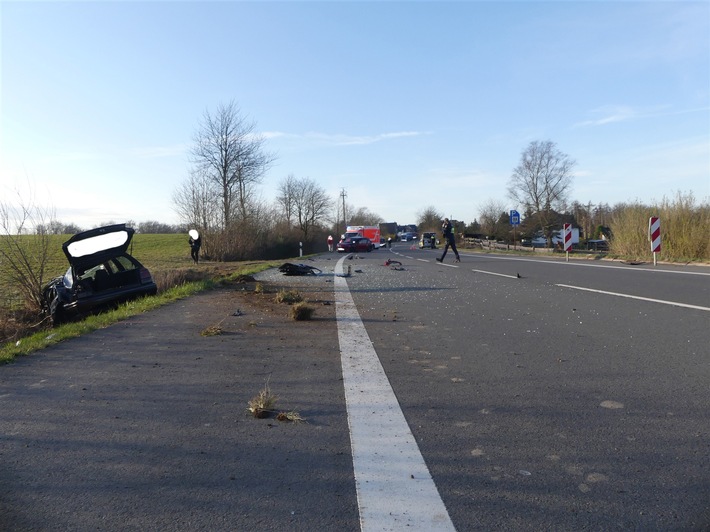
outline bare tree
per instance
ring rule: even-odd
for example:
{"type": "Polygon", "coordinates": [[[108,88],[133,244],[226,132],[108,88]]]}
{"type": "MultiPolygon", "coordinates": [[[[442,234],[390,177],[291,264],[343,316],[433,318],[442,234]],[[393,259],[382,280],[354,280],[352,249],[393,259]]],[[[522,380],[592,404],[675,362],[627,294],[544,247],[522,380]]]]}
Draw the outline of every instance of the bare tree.
{"type": "Polygon", "coordinates": [[[280,184],[278,188],[278,194],[276,200],[280,213],[288,228],[290,228],[293,222],[295,197],[297,193],[298,184],[298,180],[293,174],[289,174],[280,184]]]}
{"type": "Polygon", "coordinates": [[[417,215],[417,224],[420,231],[438,231],[441,227],[442,221],[444,216],[431,205],[417,215]]]}
{"type": "Polygon", "coordinates": [[[506,210],[505,204],[501,201],[491,199],[484,203],[480,210],[480,222],[481,231],[488,236],[495,237],[499,232],[500,228],[501,213],[505,214],[506,210]]]}
{"type": "Polygon", "coordinates": [[[228,229],[233,221],[245,222],[250,214],[250,204],[254,199],[255,186],[259,184],[264,173],[268,169],[275,157],[264,150],[265,138],[256,132],[256,125],[243,116],[238,106],[233,101],[226,105],[219,105],[213,116],[207,110],[194,138],[195,145],[192,150],[192,160],[195,172],[203,175],[216,189],[221,205],[221,224],[223,229],[228,229]]]}
{"type": "Polygon", "coordinates": [[[509,182],[508,193],[511,198],[517,201],[537,217],[540,226],[550,242],[552,234],[555,210],[562,210],[566,202],[572,183],[572,170],[577,163],[567,155],[558,150],[556,144],[550,141],[532,141],[522,154],[519,165],[515,168],[509,182]]]}
{"type": "Polygon", "coordinates": [[[204,174],[192,172],[188,180],[173,192],[173,203],[175,210],[183,223],[188,226],[203,231],[213,230],[217,228],[219,217],[219,203],[216,199],[212,184],[204,174]]]}
{"type": "Polygon", "coordinates": [[[30,192],[30,198],[24,198],[18,191],[16,204],[0,202],[0,265],[3,269],[5,278],[11,282],[5,293],[19,292],[25,305],[29,310],[38,311],[42,305],[42,293],[50,260],[59,255],[51,246],[53,241],[48,230],[50,223],[54,218],[54,207],[46,207],[36,203],[30,192]]]}
{"type": "Polygon", "coordinates": [[[374,226],[379,224],[383,220],[381,216],[372,212],[366,207],[362,207],[358,208],[350,208],[349,212],[351,213],[349,225],[353,225],[374,226]]]}
{"type": "Polygon", "coordinates": [[[325,191],[314,181],[308,178],[299,178],[289,175],[282,183],[279,188],[281,195],[278,201],[283,207],[285,201],[290,220],[299,228],[303,235],[303,239],[307,241],[312,229],[325,219],[329,213],[332,205],[332,201],[325,191]]]}

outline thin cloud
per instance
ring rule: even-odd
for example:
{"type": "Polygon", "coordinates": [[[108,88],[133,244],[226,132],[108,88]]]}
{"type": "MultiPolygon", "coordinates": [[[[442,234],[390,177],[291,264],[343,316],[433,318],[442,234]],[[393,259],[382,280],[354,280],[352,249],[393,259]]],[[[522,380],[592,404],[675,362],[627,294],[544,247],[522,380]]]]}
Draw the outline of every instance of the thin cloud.
{"type": "Polygon", "coordinates": [[[430,134],[425,132],[411,131],[390,132],[366,136],[360,136],[344,134],[331,134],[315,132],[310,132],[303,134],[294,134],[276,131],[268,132],[261,134],[268,139],[280,139],[311,142],[326,145],[342,146],[355,145],[367,145],[400,138],[415,137],[430,134]]]}
{"type": "Polygon", "coordinates": [[[575,127],[590,127],[599,126],[631,120],[640,116],[639,112],[628,106],[604,106],[591,111],[591,114],[596,115],[601,115],[600,118],[585,121],[575,124],[575,127]]]}
{"type": "Polygon", "coordinates": [[[400,138],[422,136],[424,133],[412,131],[401,132],[385,133],[372,136],[338,136],[334,137],[335,143],[339,145],[365,145],[400,138]]]}
{"type": "Polygon", "coordinates": [[[574,127],[590,127],[603,126],[608,124],[640,119],[647,118],[654,118],[668,116],[675,116],[679,115],[710,111],[710,107],[704,107],[688,109],[674,110],[670,110],[670,106],[657,106],[653,108],[645,109],[638,109],[628,106],[614,106],[610,105],[601,107],[591,111],[590,114],[602,115],[596,119],[584,121],[576,124],[574,127]]]}

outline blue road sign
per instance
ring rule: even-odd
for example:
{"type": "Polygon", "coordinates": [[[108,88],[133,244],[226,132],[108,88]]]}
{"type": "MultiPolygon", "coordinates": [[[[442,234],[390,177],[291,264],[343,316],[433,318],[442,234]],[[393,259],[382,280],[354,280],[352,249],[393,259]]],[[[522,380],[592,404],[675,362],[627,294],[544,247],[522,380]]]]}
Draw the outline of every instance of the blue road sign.
{"type": "Polygon", "coordinates": [[[510,224],[515,226],[516,225],[520,225],[520,214],[515,210],[511,210],[510,213],[510,224]]]}

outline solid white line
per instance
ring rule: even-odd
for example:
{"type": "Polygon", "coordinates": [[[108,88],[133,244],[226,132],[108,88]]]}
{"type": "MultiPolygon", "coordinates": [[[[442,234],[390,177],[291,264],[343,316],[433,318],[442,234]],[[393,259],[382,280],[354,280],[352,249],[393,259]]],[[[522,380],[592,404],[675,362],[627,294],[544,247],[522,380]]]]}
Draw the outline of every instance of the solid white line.
{"type": "Polygon", "coordinates": [[[640,271],[658,273],[664,273],[690,275],[710,276],[710,272],[700,271],[691,271],[669,270],[654,268],[637,267],[632,265],[622,266],[604,264],[573,261],[569,262],[553,258],[547,259],[536,259],[502,256],[490,254],[472,254],[460,253],[464,256],[476,259],[489,259],[502,260],[548,264],[597,268],[616,269],[627,271],[640,271]]]}
{"type": "Polygon", "coordinates": [[[344,257],[336,263],[334,282],[337,319],[342,368],[361,528],[363,532],[390,530],[455,530],[447,511],[405,418],[374,348],[362,322],[349,290],[346,279],[342,276],[344,257]]]}
{"type": "Polygon", "coordinates": [[[519,277],[510,275],[487,271],[474,269],[471,271],[475,272],[504,277],[509,278],[516,279],[519,277]]]}
{"type": "Polygon", "coordinates": [[[586,291],[615,296],[652,302],[688,308],[705,311],[710,311],[710,307],[705,307],[670,301],[643,297],[626,294],[605,291],[562,284],[555,284],[558,286],[578,290],[586,291]]]}

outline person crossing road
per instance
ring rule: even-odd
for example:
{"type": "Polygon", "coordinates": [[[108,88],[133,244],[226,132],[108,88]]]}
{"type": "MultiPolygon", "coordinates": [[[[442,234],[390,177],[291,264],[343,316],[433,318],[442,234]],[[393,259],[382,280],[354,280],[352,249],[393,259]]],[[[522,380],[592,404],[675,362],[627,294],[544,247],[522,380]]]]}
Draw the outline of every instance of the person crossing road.
{"type": "Polygon", "coordinates": [[[456,257],[455,262],[460,262],[460,257],[456,247],[455,240],[455,236],[453,230],[453,226],[448,218],[444,218],[442,225],[442,231],[445,244],[442,256],[440,258],[436,258],[437,262],[443,262],[449,248],[450,246],[456,257]]]}

